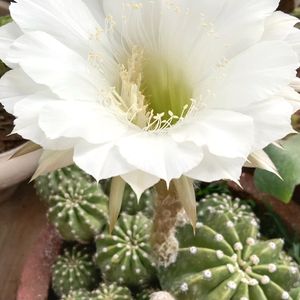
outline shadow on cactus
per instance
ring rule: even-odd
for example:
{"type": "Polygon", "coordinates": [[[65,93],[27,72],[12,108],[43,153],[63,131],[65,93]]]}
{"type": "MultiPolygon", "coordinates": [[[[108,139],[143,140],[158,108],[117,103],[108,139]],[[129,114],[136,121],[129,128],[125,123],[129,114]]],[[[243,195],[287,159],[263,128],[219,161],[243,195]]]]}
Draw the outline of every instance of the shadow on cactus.
{"type": "Polygon", "coordinates": [[[200,218],[194,235],[192,228],[188,225],[178,228],[176,236],[179,242],[179,249],[176,262],[165,268],[161,268],[159,274],[161,284],[163,288],[169,291],[179,300],[203,299],[208,300],[242,300],[293,299],[288,291],[300,285],[299,267],[282,251],[284,242],[280,239],[266,241],[259,238],[259,225],[249,206],[242,204],[225,195],[221,196],[213,195],[199,204],[199,211],[205,211],[200,218]]]}

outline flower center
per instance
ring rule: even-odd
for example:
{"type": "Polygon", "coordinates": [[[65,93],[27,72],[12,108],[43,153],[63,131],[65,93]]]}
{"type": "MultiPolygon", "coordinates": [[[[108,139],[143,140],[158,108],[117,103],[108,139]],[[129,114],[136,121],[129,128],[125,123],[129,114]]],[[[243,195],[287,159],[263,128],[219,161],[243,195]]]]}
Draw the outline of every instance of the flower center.
{"type": "Polygon", "coordinates": [[[160,56],[146,54],[142,48],[138,47],[133,47],[131,56],[130,56],[126,65],[121,67],[120,74],[120,79],[117,87],[115,96],[122,111],[125,112],[129,121],[142,128],[150,131],[168,128],[184,118],[192,106],[192,89],[189,85],[181,69],[177,66],[169,63],[160,56]]]}

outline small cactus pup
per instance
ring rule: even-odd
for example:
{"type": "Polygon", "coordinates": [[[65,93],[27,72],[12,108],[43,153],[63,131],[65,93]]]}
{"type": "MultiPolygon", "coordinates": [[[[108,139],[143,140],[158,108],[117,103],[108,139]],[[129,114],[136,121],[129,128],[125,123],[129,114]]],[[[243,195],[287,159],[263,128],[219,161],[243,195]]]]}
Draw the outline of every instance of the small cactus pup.
{"type": "Polygon", "coordinates": [[[124,212],[130,215],[134,215],[140,212],[144,214],[144,215],[148,217],[152,217],[154,209],[153,205],[154,191],[150,189],[146,190],[141,196],[141,197],[138,202],[136,195],[129,185],[126,185],[124,192],[124,194],[122,204],[122,212],[124,212]]]}
{"type": "Polygon", "coordinates": [[[145,284],[151,283],[155,277],[155,264],[153,260],[149,241],[151,226],[151,221],[142,214],[132,216],[122,213],[112,234],[106,233],[100,234],[96,239],[96,246],[97,250],[96,257],[96,263],[101,269],[104,280],[110,282],[117,282],[123,285],[135,288],[140,288],[145,284]]]}
{"type": "Polygon", "coordinates": [[[93,291],[90,296],[89,300],[133,300],[130,290],[127,287],[119,286],[115,283],[109,284],[102,283],[98,289],[93,291]]]}
{"type": "Polygon", "coordinates": [[[214,211],[210,217],[202,218],[203,223],[197,223],[195,234],[189,225],[178,228],[176,236],[179,243],[179,249],[176,262],[165,268],[160,268],[159,277],[162,288],[169,291],[179,300],[203,299],[208,300],[266,300],[270,299],[291,300],[292,298],[289,292],[299,281],[299,270],[286,259],[282,260],[283,241],[279,239],[266,241],[259,239],[257,222],[252,222],[253,216],[238,219],[230,218],[231,214],[221,213],[214,211]]]}
{"type": "MultiPolygon", "coordinates": [[[[52,268],[52,285],[53,289],[58,296],[67,295],[74,290],[82,290],[80,289],[90,290],[94,288],[97,284],[99,277],[98,271],[96,267],[93,262],[93,257],[90,251],[87,247],[79,245],[74,246],[65,248],[63,254],[59,256],[56,261],[52,268]]],[[[80,291],[82,292],[84,295],[84,291],[80,291]]],[[[80,292],[77,293],[80,295],[80,292]]]]}
{"type": "Polygon", "coordinates": [[[76,241],[84,243],[88,242],[93,239],[95,235],[99,234],[107,224],[108,220],[108,197],[103,192],[100,186],[95,182],[90,181],[83,177],[79,177],[75,178],[77,175],[71,179],[67,179],[67,182],[57,184],[62,186],[49,196],[48,201],[49,206],[47,215],[49,220],[56,228],[65,241],[76,241]]]}
{"type": "Polygon", "coordinates": [[[59,192],[66,190],[75,182],[83,180],[90,182],[94,182],[91,176],[87,174],[75,165],[73,165],[68,167],[62,168],[55,171],[51,172],[46,175],[40,176],[34,181],[34,185],[37,193],[41,200],[48,202],[50,196],[59,192]]]}
{"type": "Polygon", "coordinates": [[[63,295],[61,298],[61,300],[91,300],[90,292],[89,292],[85,290],[72,290],[74,291],[70,291],[67,295],[63,295]]]}

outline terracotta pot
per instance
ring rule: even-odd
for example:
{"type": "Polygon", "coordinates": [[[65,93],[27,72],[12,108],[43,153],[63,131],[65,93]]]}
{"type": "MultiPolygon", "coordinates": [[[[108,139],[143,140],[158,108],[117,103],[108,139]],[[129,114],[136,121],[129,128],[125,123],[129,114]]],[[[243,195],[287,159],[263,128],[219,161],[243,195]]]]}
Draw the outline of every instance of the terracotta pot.
{"type": "Polygon", "coordinates": [[[0,155],[0,192],[1,190],[0,202],[4,201],[12,192],[13,189],[21,182],[29,178],[34,172],[37,167],[39,158],[41,154],[40,150],[18,157],[19,158],[10,159],[13,154],[21,148],[19,146],[18,148],[8,151],[0,155]]]}
{"type": "Polygon", "coordinates": [[[61,249],[62,241],[52,226],[47,225],[42,231],[25,262],[21,276],[18,290],[16,300],[44,300],[48,299],[49,290],[51,279],[51,267],[55,260],[61,249]]]}

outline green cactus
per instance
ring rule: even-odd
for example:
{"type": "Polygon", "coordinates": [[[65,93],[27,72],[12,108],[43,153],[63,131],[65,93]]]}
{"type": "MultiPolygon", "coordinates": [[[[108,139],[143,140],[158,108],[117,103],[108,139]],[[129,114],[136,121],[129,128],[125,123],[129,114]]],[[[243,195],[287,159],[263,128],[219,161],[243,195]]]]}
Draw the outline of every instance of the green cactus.
{"type": "Polygon", "coordinates": [[[300,300],[300,287],[296,287],[298,288],[295,288],[290,291],[290,295],[293,300],[300,300]]]}
{"type": "Polygon", "coordinates": [[[54,194],[54,195],[61,191],[68,189],[70,185],[74,182],[83,180],[85,181],[92,182],[93,180],[91,177],[75,165],[73,165],[68,167],[62,168],[43,176],[38,177],[35,181],[35,186],[37,193],[41,200],[48,202],[50,196],[54,194]]]}
{"type": "MultiPolygon", "coordinates": [[[[98,271],[92,260],[93,257],[90,251],[87,247],[75,245],[69,248],[65,248],[63,254],[58,257],[55,263],[52,268],[52,283],[53,289],[57,295],[61,296],[69,293],[73,290],[78,290],[82,289],[89,290],[93,289],[97,284],[99,277],[98,271]]],[[[80,295],[79,291],[77,294],[80,295]]],[[[82,291],[83,295],[85,293],[82,291]]]]}
{"type": "Polygon", "coordinates": [[[254,221],[259,222],[252,210],[251,206],[244,201],[238,198],[232,198],[232,196],[223,193],[221,194],[215,193],[208,195],[201,200],[198,205],[198,215],[200,220],[204,222],[208,222],[207,218],[214,218],[211,216],[215,216],[215,213],[220,214],[226,214],[232,221],[237,222],[246,218],[254,221]]]}
{"type": "Polygon", "coordinates": [[[145,216],[150,217],[152,217],[154,209],[153,204],[154,191],[150,189],[145,191],[142,195],[139,201],[137,201],[137,199],[136,195],[130,187],[131,186],[127,185],[126,186],[124,193],[122,205],[122,212],[124,212],[130,215],[134,215],[138,213],[138,212],[142,212],[145,216]]]}
{"type": "Polygon", "coordinates": [[[90,296],[90,292],[89,292],[85,290],[79,290],[75,291],[71,291],[69,294],[61,296],[61,300],[91,300],[90,296]]]}
{"type": "Polygon", "coordinates": [[[115,283],[110,284],[106,284],[102,283],[98,289],[93,291],[90,296],[90,300],[131,300],[133,299],[129,289],[125,287],[121,287],[119,286],[115,283]]]}
{"type": "Polygon", "coordinates": [[[49,220],[56,228],[65,241],[76,241],[84,243],[89,242],[93,237],[101,232],[108,222],[108,198],[103,192],[100,186],[96,182],[91,181],[90,177],[84,174],[77,167],[71,167],[56,171],[39,180],[36,185],[39,191],[39,194],[47,197],[48,206],[49,206],[47,215],[49,220]]]}
{"type": "Polygon", "coordinates": [[[149,240],[151,225],[151,221],[142,214],[131,216],[126,214],[122,214],[119,219],[117,224],[112,234],[106,233],[101,234],[96,239],[96,245],[97,249],[96,258],[96,262],[102,272],[104,279],[109,282],[113,282],[114,281],[130,287],[139,287],[152,281],[155,277],[155,265],[152,258],[149,240]]]}
{"type": "Polygon", "coordinates": [[[207,211],[200,217],[202,222],[197,223],[195,235],[190,225],[186,225],[178,229],[176,236],[179,242],[179,249],[175,263],[165,268],[161,268],[159,275],[162,287],[175,295],[178,300],[204,299],[209,300],[243,300],[292,299],[288,291],[300,282],[299,269],[288,259],[282,255],[283,241],[279,239],[266,241],[259,240],[258,223],[249,209],[231,202],[231,198],[227,198],[231,209],[225,206],[220,209],[217,203],[219,198],[213,194],[217,201],[205,201],[199,205],[207,211]],[[213,204],[215,209],[209,209],[213,204]]]}
{"type": "Polygon", "coordinates": [[[146,290],[138,294],[135,299],[138,300],[175,300],[172,295],[167,292],[163,291],[159,291],[152,289],[148,289],[150,290],[146,290]]]}

